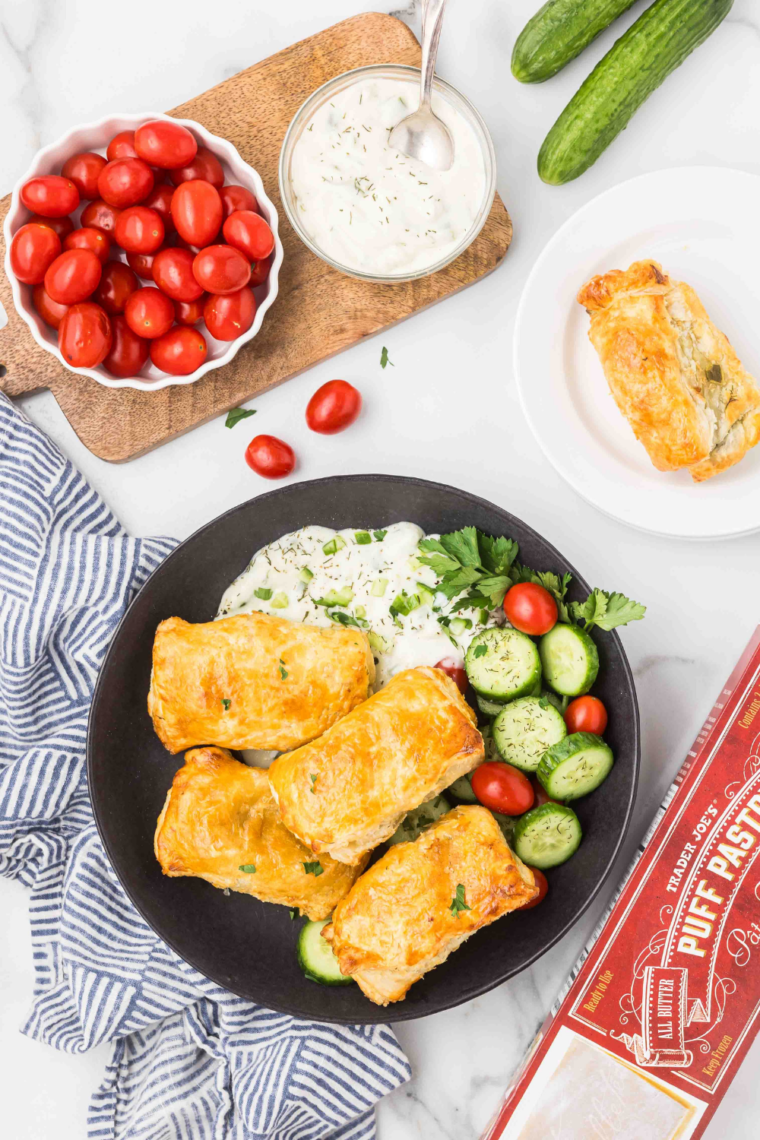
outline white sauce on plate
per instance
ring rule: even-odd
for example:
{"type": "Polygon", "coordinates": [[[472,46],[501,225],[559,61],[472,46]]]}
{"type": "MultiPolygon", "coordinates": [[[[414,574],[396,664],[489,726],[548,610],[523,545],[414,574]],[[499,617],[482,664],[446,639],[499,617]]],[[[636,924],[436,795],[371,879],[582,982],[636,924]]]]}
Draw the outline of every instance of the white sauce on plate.
{"type": "Polygon", "coordinates": [[[383,276],[402,276],[428,268],[447,256],[468,235],[486,194],[486,170],[480,143],[467,118],[438,92],[433,93],[432,107],[451,132],[456,157],[450,171],[435,171],[386,145],[390,130],[419,106],[419,85],[410,79],[364,78],[337,93],[320,106],[294,146],[290,166],[290,180],[301,224],[319,250],[348,269],[383,276]]]}

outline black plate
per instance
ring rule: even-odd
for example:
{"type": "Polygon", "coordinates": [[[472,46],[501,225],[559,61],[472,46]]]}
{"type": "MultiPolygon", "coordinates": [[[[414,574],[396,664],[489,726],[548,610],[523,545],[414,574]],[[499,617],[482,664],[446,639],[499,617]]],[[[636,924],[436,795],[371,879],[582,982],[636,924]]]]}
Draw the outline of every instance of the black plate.
{"type": "Polygon", "coordinates": [[[225,588],[247,565],[256,549],[305,524],[364,528],[411,520],[428,532],[447,532],[471,523],[489,534],[510,536],[519,541],[522,560],[535,568],[571,572],[576,578],[570,595],[581,596],[584,581],[559,553],[519,519],[477,497],[446,486],[409,478],[372,475],[338,477],[297,484],[265,494],[227,512],[182,543],[159,567],[132,602],[111,643],[96,686],[88,732],[88,777],[95,818],[107,853],[124,888],[144,919],[176,952],[205,975],[239,995],[274,1009],[323,1021],[362,1023],[408,1020],[452,1007],[487,991],[531,964],[568,930],[596,895],[618,852],[630,820],[638,776],[639,756],[638,710],[631,671],[616,633],[596,636],[602,666],[595,690],[610,711],[608,738],[617,760],[610,776],[597,792],[575,805],[586,836],[573,860],[549,873],[550,895],[539,908],[506,917],[476,934],[445,963],[413,986],[405,1001],[383,1008],[371,1004],[356,986],[326,987],[305,980],[295,960],[295,942],[300,923],[291,921],[287,909],[237,894],[227,895],[200,880],[164,878],[152,852],[155,824],[180,759],[167,753],[155,735],[146,708],[154,630],[161,620],[174,614],[194,623],[213,619],[225,588]]]}

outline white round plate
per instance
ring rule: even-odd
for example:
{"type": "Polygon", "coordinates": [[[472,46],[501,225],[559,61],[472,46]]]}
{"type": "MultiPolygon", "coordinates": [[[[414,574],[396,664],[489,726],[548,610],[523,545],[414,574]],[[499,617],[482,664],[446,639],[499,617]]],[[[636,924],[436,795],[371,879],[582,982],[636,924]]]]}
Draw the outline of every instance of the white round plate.
{"type": "Polygon", "coordinates": [[[517,314],[514,348],[515,373],[521,402],[531,428],[550,462],[579,494],[602,512],[634,527],[669,537],[700,539],[725,538],[760,530],[760,445],[737,465],[703,484],[694,484],[688,472],[658,473],[615,404],[588,334],[589,317],[576,300],[577,291],[591,276],[647,258],[657,259],[672,278],[686,281],[696,290],[714,323],[728,336],[748,372],[760,379],[760,322],[758,318],[758,265],[760,261],[760,177],[731,169],[690,167],[660,171],[627,181],[589,202],[561,227],[541,254],[526,283],[517,314]]]}

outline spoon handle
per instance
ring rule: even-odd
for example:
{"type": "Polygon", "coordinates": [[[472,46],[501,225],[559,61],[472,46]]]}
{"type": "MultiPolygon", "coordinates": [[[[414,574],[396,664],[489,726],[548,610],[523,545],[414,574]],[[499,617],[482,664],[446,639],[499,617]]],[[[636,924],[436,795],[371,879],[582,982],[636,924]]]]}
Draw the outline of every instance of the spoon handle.
{"type": "Polygon", "coordinates": [[[421,101],[420,108],[431,106],[431,97],[433,80],[446,0],[426,0],[423,12],[422,23],[421,101]]]}

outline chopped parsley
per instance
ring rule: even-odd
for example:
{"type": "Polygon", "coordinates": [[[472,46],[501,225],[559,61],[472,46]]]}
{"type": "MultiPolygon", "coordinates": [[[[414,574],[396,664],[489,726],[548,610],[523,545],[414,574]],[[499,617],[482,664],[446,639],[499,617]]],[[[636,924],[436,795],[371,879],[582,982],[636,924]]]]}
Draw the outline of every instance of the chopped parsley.
{"type": "Polygon", "coordinates": [[[389,363],[392,367],[396,367],[395,366],[392,361],[390,361],[387,347],[383,346],[382,348],[380,362],[381,368],[385,369],[389,363]]]}
{"type": "Polygon", "coordinates": [[[361,619],[358,620],[350,614],[341,610],[332,610],[327,613],[329,619],[344,626],[352,626],[358,628],[363,628],[369,624],[361,619]]]}
{"type": "Polygon", "coordinates": [[[310,789],[313,794],[317,794],[316,793],[315,785],[318,778],[318,774],[311,773],[310,776],[311,785],[311,789],[310,789]]]}
{"type": "Polygon", "coordinates": [[[256,873],[257,867],[253,864],[245,864],[239,866],[239,871],[249,874],[256,873]]]}
{"type": "Polygon", "coordinates": [[[458,918],[460,912],[471,909],[467,904],[465,900],[465,886],[461,883],[457,885],[455,895],[449,908],[454,918],[458,918]]]}
{"type": "Polygon", "coordinates": [[[385,538],[387,534],[387,529],[373,530],[374,540],[380,542],[385,538]]]}
{"type": "Polygon", "coordinates": [[[231,429],[240,421],[256,414],[256,409],[245,409],[237,407],[228,411],[225,423],[225,427],[231,429]]]}
{"type": "Polygon", "coordinates": [[[231,699],[225,698],[221,698],[221,702],[225,711],[228,711],[231,706],[231,699]]]}
{"type": "Polygon", "coordinates": [[[288,678],[288,671],[284,668],[285,663],[281,657],[279,660],[279,670],[282,681],[288,678]]]}
{"type": "Polygon", "coordinates": [[[487,646],[483,644],[479,644],[474,648],[473,653],[474,658],[479,658],[487,653],[487,646]]]}
{"type": "Polygon", "coordinates": [[[304,862],[303,865],[306,874],[311,874],[317,877],[323,873],[324,869],[319,861],[314,862],[304,862]]]}
{"type": "Polygon", "coordinates": [[[257,598],[265,601],[271,599],[273,593],[272,589],[262,587],[254,590],[254,596],[257,598]]]}

